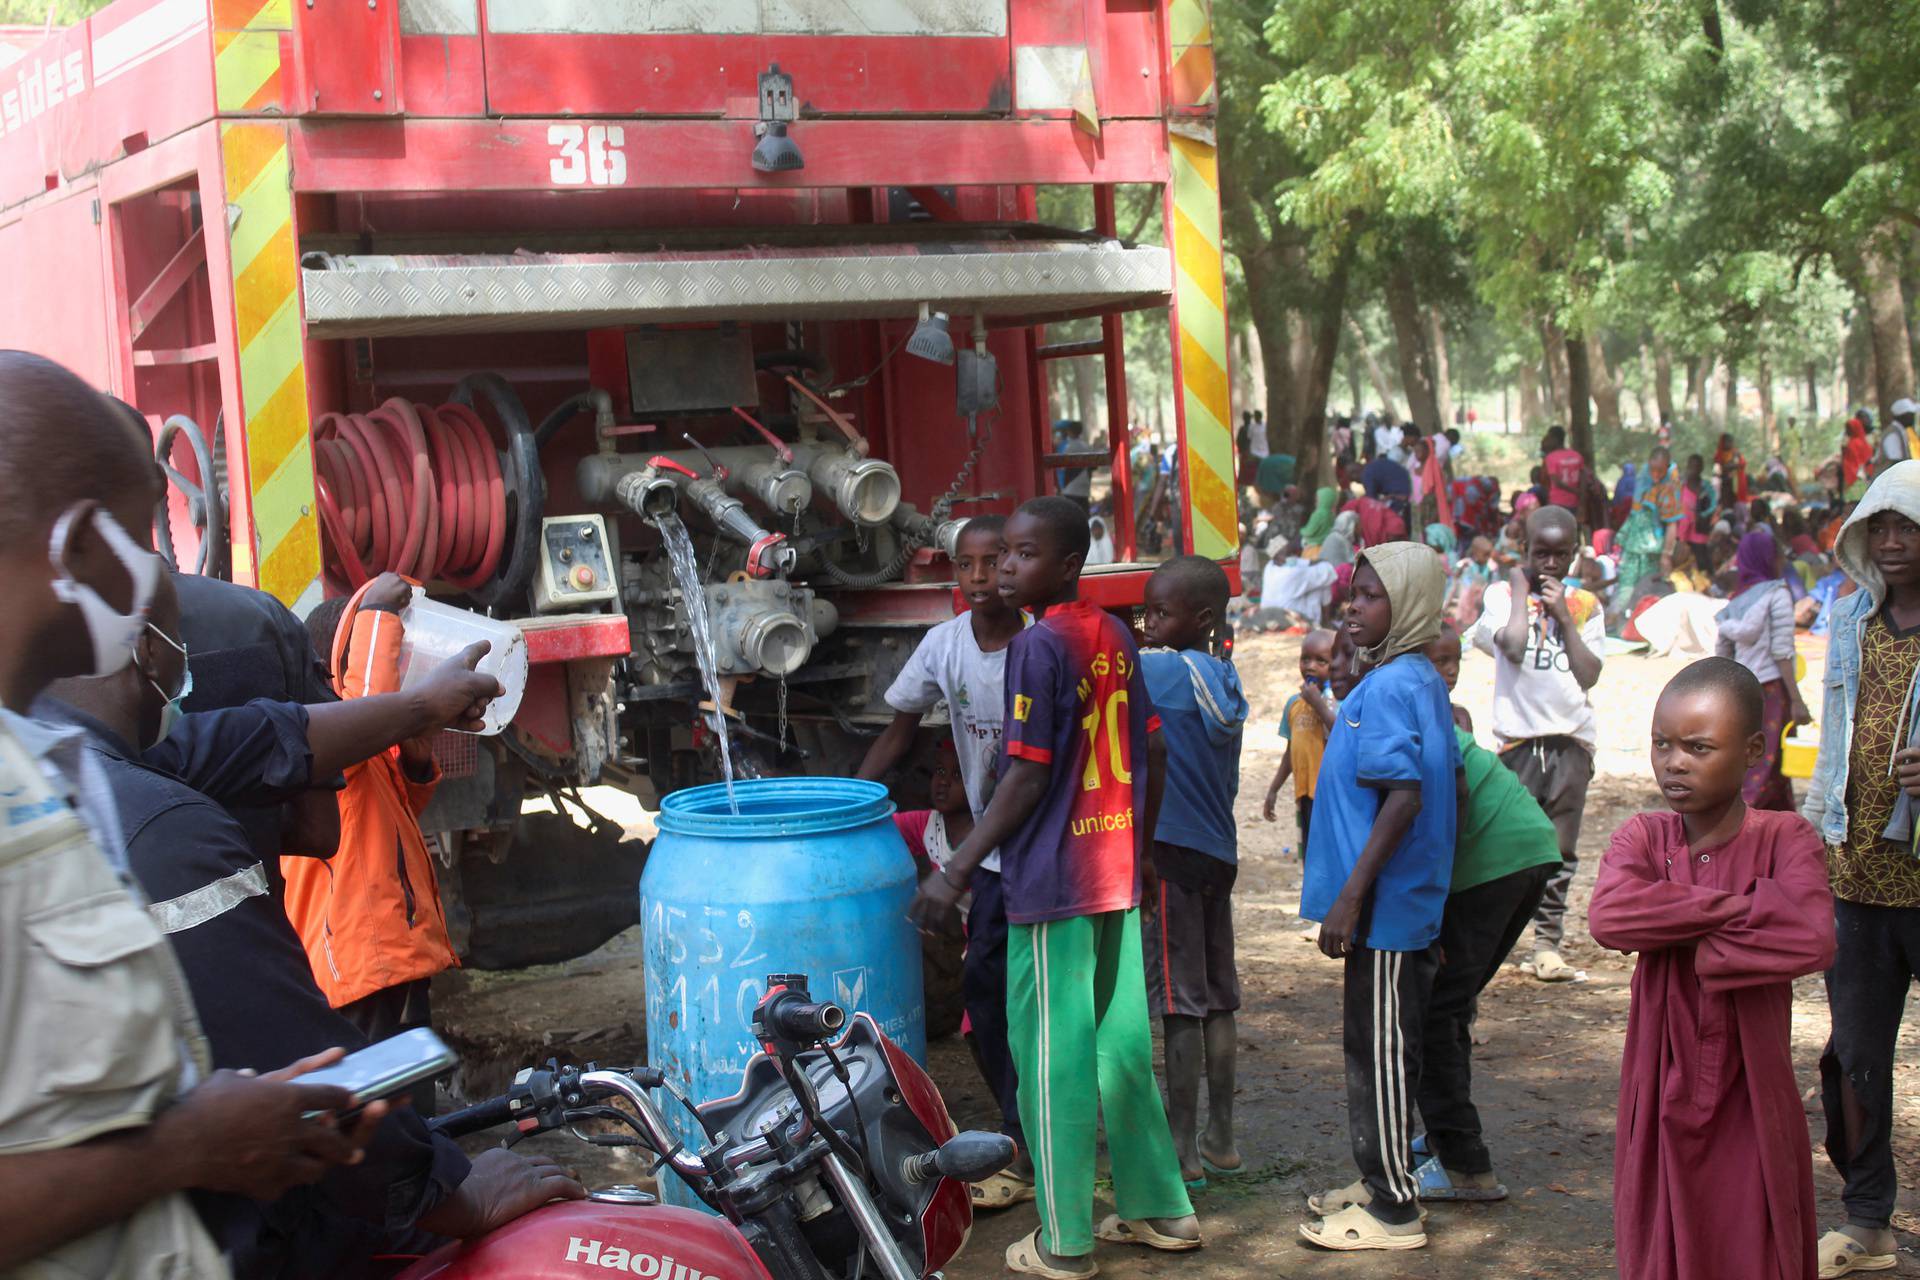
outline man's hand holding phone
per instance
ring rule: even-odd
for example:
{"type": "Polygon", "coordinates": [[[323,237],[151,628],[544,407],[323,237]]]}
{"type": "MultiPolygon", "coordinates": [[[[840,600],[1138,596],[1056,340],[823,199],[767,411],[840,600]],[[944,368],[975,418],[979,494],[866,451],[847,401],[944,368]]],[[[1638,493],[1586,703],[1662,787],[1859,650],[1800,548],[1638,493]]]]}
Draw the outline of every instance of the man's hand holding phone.
{"type": "Polygon", "coordinates": [[[267,1201],[277,1199],[292,1187],[318,1181],[332,1166],[357,1164],[389,1107],[379,1100],[366,1105],[346,1124],[339,1119],[357,1105],[354,1096],[344,1087],[299,1082],[299,1077],[341,1061],[345,1052],[335,1048],[263,1075],[226,1070],[216,1071],[158,1117],[149,1131],[159,1157],[179,1163],[179,1186],[225,1192],[267,1201]]]}

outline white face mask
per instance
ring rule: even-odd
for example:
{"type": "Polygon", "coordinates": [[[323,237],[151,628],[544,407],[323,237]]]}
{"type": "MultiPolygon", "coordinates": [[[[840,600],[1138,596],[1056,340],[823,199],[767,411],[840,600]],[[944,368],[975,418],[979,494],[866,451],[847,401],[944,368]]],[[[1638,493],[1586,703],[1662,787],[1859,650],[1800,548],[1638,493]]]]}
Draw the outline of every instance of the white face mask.
{"type": "Polygon", "coordinates": [[[149,621],[145,626],[157,637],[180,653],[182,660],[182,678],[178,690],[170,696],[151,676],[147,677],[148,682],[163,699],[156,742],[166,741],[184,715],[183,704],[193,693],[193,679],[189,655],[185,647],[149,621]]]}
{"type": "Polygon", "coordinates": [[[131,661],[137,639],[144,630],[163,564],[159,555],[141,548],[105,509],[96,507],[89,513],[98,532],[123,565],[133,585],[132,612],[121,614],[90,586],[76,579],[62,557],[74,523],[83,514],[75,509],[63,514],[52,529],[50,557],[57,575],[51,583],[56,599],[79,608],[93,645],[93,668],[81,674],[101,676],[116,674],[131,661]]]}

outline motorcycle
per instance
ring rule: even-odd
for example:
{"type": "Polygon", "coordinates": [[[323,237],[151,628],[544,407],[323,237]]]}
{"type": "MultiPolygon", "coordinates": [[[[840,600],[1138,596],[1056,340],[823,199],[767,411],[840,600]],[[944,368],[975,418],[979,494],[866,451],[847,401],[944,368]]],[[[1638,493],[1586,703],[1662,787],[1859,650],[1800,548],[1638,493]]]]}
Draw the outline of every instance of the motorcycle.
{"type": "Polygon", "coordinates": [[[547,1067],[522,1069],[507,1093],[436,1119],[431,1127],[455,1137],[512,1124],[522,1136],[565,1128],[585,1142],[646,1148],[713,1213],[664,1205],[635,1187],[595,1190],[588,1200],[548,1204],[478,1239],[445,1246],[400,1272],[401,1280],[532,1280],[612,1270],[655,1280],[924,1280],[957,1255],[972,1228],[969,1184],[1005,1169],[1015,1154],[1011,1139],[994,1133],[958,1133],[932,1079],[867,1016],[811,999],[805,975],[772,975],[751,1023],[762,1050],[749,1061],[735,1096],[696,1105],[658,1068],[547,1067]],[[651,1095],[664,1090],[697,1119],[702,1149],[693,1151],[675,1136],[651,1095]],[[630,1132],[582,1132],[588,1122],[610,1123],[630,1132]]]}

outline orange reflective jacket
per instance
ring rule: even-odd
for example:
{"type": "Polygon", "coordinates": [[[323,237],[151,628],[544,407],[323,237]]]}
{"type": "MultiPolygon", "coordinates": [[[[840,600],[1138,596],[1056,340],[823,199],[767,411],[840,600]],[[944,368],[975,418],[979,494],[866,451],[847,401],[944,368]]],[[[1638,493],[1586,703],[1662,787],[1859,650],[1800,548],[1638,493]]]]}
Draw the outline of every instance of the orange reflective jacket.
{"type": "MultiPolygon", "coordinates": [[[[346,770],[346,788],[339,794],[340,840],[334,858],[283,857],[287,911],[304,943],[317,984],[336,1008],[397,985],[430,976],[459,964],[447,931],[433,864],[417,819],[439,779],[417,784],[406,778],[398,746],[346,770]]],[[[396,613],[362,608],[345,616],[352,633],[334,685],[343,698],[394,692],[398,686],[402,626],[396,613]]]]}

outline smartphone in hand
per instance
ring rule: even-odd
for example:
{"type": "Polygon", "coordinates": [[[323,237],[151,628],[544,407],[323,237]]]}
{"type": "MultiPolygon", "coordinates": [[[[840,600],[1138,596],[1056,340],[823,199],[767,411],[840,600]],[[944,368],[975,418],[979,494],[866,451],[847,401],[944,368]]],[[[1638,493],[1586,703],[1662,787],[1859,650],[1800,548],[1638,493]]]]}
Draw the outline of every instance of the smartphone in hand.
{"type": "Polygon", "coordinates": [[[331,1066],[301,1076],[300,1083],[341,1086],[353,1095],[355,1110],[370,1102],[399,1094],[456,1066],[459,1058],[430,1028],[414,1028],[353,1053],[331,1066]]]}

